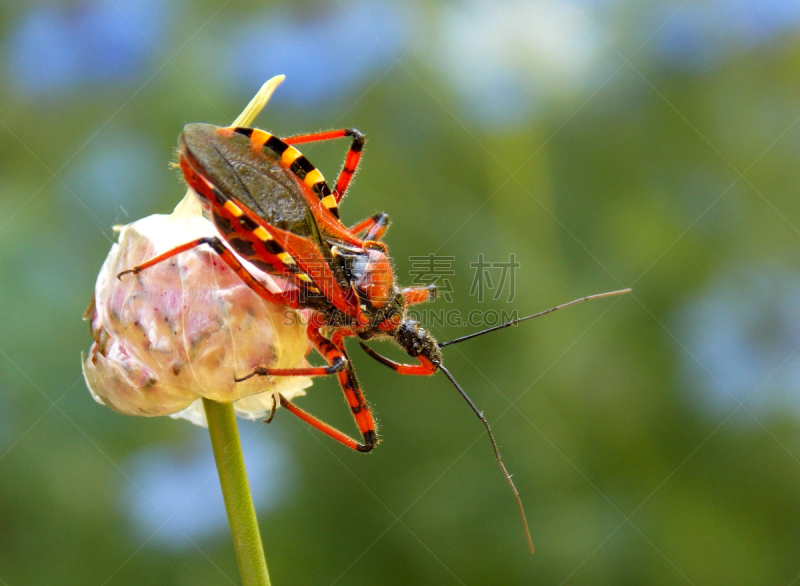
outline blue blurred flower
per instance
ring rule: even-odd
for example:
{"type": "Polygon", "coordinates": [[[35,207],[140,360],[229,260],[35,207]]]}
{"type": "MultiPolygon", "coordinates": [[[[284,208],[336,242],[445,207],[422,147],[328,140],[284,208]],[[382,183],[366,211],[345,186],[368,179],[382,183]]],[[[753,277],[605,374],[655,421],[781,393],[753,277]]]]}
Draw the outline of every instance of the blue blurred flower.
{"type": "MultiPolygon", "coordinates": [[[[708,2],[687,4],[671,17],[659,32],[657,38],[658,51],[667,58],[690,67],[706,67],[714,65],[732,51],[749,48],[774,40],[782,34],[796,30],[800,24],[800,4],[795,0],[713,0],[708,2]]],[[[666,8],[657,15],[662,21],[667,19],[673,8],[666,8]]]]}
{"type": "Polygon", "coordinates": [[[352,93],[353,86],[386,69],[401,55],[408,38],[408,18],[398,4],[360,0],[345,6],[334,2],[329,10],[316,15],[300,14],[286,10],[271,10],[251,19],[231,34],[232,42],[227,66],[234,83],[241,85],[247,93],[260,86],[264,79],[278,72],[285,73],[291,81],[276,99],[307,107],[315,107],[352,93]]]}
{"type": "MultiPolygon", "coordinates": [[[[109,221],[128,221],[128,215],[135,218],[144,214],[161,197],[159,187],[152,174],[152,169],[166,166],[156,153],[158,149],[145,137],[135,132],[111,133],[104,138],[95,140],[87,153],[78,164],[73,165],[65,180],[69,189],[99,216],[109,221]]],[[[70,207],[76,205],[71,194],[67,193],[64,199],[70,207]]]]}
{"type": "MultiPolygon", "coordinates": [[[[150,542],[176,549],[194,547],[188,540],[207,539],[227,530],[228,523],[208,434],[193,445],[189,453],[178,449],[164,447],[158,448],[149,447],[136,454],[123,467],[130,479],[122,491],[125,508],[137,533],[147,537],[155,533],[150,542]]],[[[275,441],[261,437],[248,440],[243,437],[243,451],[256,509],[262,514],[279,507],[290,492],[292,469],[285,449],[275,441]]]]}
{"type": "Polygon", "coordinates": [[[697,390],[698,403],[713,415],[726,414],[741,401],[756,413],[773,411],[787,405],[800,410],[800,303],[800,275],[773,265],[751,266],[745,265],[718,277],[701,294],[678,313],[676,334],[697,360],[681,349],[682,369],[690,388],[697,390]]]}
{"type": "Polygon", "coordinates": [[[14,23],[6,41],[6,55],[12,83],[25,94],[42,95],[64,92],[87,83],[118,82],[140,77],[147,59],[161,42],[166,28],[166,3],[155,0],[94,0],[67,7],[51,3],[33,7],[14,23]]]}
{"type": "Polygon", "coordinates": [[[528,122],[536,112],[542,99],[571,93],[585,85],[597,67],[601,45],[600,25],[592,13],[598,7],[587,2],[546,0],[471,0],[457,4],[441,23],[438,39],[432,46],[428,61],[443,77],[448,78],[459,93],[465,108],[478,122],[488,127],[505,126],[509,127],[528,122]]]}

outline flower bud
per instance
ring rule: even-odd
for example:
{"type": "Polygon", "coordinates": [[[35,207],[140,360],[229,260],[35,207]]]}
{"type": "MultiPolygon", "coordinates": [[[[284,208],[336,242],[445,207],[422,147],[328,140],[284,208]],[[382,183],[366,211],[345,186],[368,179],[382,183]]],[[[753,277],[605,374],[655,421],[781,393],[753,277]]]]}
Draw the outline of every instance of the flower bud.
{"type": "MultiPolygon", "coordinates": [[[[136,274],[117,275],[175,247],[203,237],[219,236],[212,224],[203,217],[197,196],[190,191],[171,215],[151,215],[119,229],[119,242],[114,244],[98,276],[93,302],[87,311],[94,340],[82,369],[93,398],[122,414],[149,416],[170,415],[206,425],[200,397],[220,402],[233,402],[237,416],[253,419],[262,418],[271,411],[275,392],[290,400],[304,394],[312,379],[305,377],[253,377],[241,382],[234,381],[260,366],[272,368],[298,368],[308,366],[305,357],[310,347],[300,313],[265,301],[248,287],[206,244],[193,248],[136,274]]],[[[275,293],[290,285],[264,273],[240,258],[250,272],[275,293]]]]}

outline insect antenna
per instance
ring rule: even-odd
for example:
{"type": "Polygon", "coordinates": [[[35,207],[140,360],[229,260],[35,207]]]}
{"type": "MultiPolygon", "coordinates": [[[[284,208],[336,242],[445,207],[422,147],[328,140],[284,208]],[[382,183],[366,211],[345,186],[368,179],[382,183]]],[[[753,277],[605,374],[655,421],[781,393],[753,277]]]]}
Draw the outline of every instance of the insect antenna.
{"type": "Polygon", "coordinates": [[[633,289],[627,289],[597,294],[577,299],[572,301],[546,310],[541,312],[520,318],[470,334],[447,341],[439,344],[440,348],[480,336],[484,334],[515,325],[523,321],[546,315],[555,311],[561,309],[587,301],[630,293],[633,289]]]}
{"type": "Polygon", "coordinates": [[[519,493],[512,479],[503,462],[496,442],[488,422],[481,411],[477,407],[447,369],[439,363],[438,369],[444,373],[445,375],[455,387],[484,425],[487,431],[497,461],[514,495],[522,521],[526,538],[531,553],[534,554],[534,548],[523,506],[519,493]]]}

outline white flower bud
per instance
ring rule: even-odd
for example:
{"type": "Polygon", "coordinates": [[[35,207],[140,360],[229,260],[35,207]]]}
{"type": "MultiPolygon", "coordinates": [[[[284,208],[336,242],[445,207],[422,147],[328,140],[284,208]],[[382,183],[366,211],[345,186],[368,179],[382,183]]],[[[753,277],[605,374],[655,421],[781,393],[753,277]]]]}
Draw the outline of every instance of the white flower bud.
{"type": "MultiPolygon", "coordinates": [[[[190,191],[171,215],[152,215],[120,228],[119,242],[113,246],[98,276],[90,314],[93,343],[83,369],[87,384],[96,400],[123,414],[148,416],[171,415],[205,425],[201,396],[219,402],[233,402],[237,416],[253,419],[262,418],[271,411],[275,391],[289,399],[304,394],[312,379],[305,377],[254,377],[239,383],[234,379],[250,373],[255,367],[290,368],[305,367],[309,344],[300,313],[269,303],[257,295],[205,244],[135,274],[116,275],[175,247],[205,236],[219,236],[212,224],[202,216],[198,198],[190,191]]],[[[272,291],[279,291],[284,285],[241,259],[244,265],[272,291]]]]}

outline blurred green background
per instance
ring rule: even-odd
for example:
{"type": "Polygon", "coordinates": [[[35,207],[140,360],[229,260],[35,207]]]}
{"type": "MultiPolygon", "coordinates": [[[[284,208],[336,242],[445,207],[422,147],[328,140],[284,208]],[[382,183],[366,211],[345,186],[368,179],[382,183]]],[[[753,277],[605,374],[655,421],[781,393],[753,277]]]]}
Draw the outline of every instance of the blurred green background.
{"type": "MultiPolygon", "coordinates": [[[[581,296],[631,286],[635,295],[586,304],[446,350],[446,363],[490,420],[526,507],[537,553],[528,555],[516,508],[479,422],[443,377],[400,377],[352,348],[360,378],[379,420],[383,443],[369,456],[351,453],[281,411],[272,425],[241,423],[241,435],[274,584],[794,584],[800,577],[800,198],[800,124],[800,5],[794,0],[647,1],[617,0],[227,2],[216,0],[91,0],[78,2],[4,2],[0,12],[0,584],[238,584],[239,580],[206,431],[183,421],[124,417],[94,403],[84,385],[79,363],[91,340],[82,315],[114,235],[110,226],[172,209],[186,190],[169,164],[181,127],[188,122],[230,123],[265,79],[282,72],[288,77],[256,124],[281,136],[352,125],[368,135],[362,168],[341,212],[346,224],[383,210],[394,219],[388,238],[400,280],[411,283],[415,256],[452,256],[452,298],[433,307],[447,311],[537,311],[581,296]],[[512,295],[469,295],[480,254],[488,262],[519,261],[512,295]]],[[[300,404],[338,426],[353,428],[335,380],[318,380],[300,404]]],[[[335,177],[347,146],[341,141],[302,149],[329,179],[335,177]]],[[[474,327],[435,326],[439,340],[464,335],[474,327]]]]}

